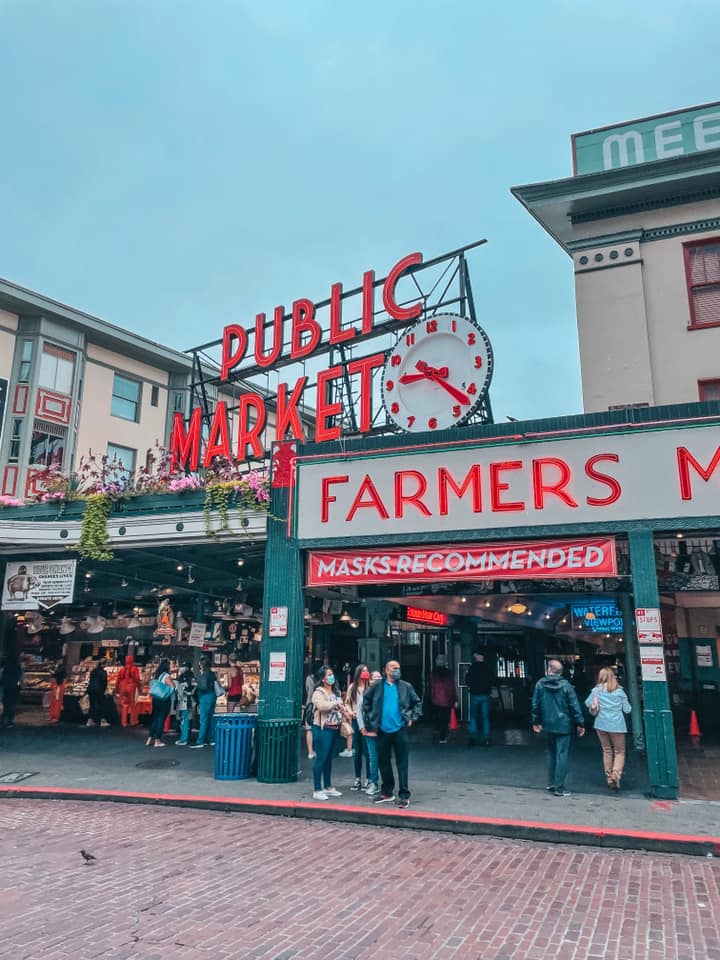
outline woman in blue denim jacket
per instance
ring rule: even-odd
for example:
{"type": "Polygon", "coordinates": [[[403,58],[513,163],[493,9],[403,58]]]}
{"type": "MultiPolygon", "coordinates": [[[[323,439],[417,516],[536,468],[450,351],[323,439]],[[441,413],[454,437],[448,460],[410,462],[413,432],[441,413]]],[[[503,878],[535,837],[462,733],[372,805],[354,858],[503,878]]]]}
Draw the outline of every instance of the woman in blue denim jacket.
{"type": "Polygon", "coordinates": [[[594,726],[602,748],[604,770],[608,786],[615,791],[619,790],[621,777],[624,769],[626,749],[626,723],[623,715],[629,714],[632,709],[624,690],[618,683],[614,670],[610,668],[604,668],[599,672],[598,684],[591,692],[584,703],[595,720],[594,726]]]}

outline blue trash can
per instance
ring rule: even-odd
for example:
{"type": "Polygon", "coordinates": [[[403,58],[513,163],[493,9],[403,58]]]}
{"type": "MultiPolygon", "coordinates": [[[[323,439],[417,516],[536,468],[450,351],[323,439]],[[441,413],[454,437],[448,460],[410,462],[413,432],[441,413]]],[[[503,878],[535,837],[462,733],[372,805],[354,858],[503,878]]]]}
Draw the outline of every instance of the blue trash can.
{"type": "Polygon", "coordinates": [[[215,769],[214,776],[216,780],[233,780],[246,779],[250,777],[254,735],[257,718],[255,714],[231,713],[231,714],[215,714],[215,769]]]}

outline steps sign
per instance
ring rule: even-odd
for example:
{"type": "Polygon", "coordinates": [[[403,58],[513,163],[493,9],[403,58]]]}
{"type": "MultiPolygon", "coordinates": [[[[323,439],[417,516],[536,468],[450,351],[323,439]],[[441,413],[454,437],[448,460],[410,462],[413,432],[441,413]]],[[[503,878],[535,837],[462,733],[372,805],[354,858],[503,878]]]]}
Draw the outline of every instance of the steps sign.
{"type": "Polygon", "coordinates": [[[636,620],[636,627],[639,644],[650,644],[663,645],[663,637],[660,608],[637,608],[635,612],[636,620]]]}
{"type": "Polygon", "coordinates": [[[288,630],[288,606],[276,606],[270,608],[269,633],[269,637],[283,637],[287,636],[288,630]]]}

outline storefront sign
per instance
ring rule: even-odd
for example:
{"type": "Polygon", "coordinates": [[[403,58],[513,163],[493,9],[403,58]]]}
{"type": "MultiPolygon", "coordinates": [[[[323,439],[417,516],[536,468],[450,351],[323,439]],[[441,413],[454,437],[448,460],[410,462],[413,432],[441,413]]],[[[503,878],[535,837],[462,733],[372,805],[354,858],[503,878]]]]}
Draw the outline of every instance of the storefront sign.
{"type": "MultiPolygon", "coordinates": [[[[434,336],[446,346],[463,324],[462,339],[457,341],[463,357],[470,357],[472,377],[464,375],[465,389],[450,382],[448,369],[430,364],[426,355],[414,352],[419,330],[409,326],[422,317],[424,306],[422,298],[400,306],[396,287],[402,276],[423,266],[423,254],[416,252],[403,257],[377,285],[373,270],[364,272],[361,286],[346,294],[361,296],[361,310],[354,325],[343,319],[343,286],[337,282],[330,288],[328,329],[318,320],[319,305],[306,298],[296,299],[287,313],[284,306],[275,307],[271,321],[261,312],[248,324],[229,324],[223,329],[219,384],[233,380],[242,386],[244,369],[267,372],[294,362],[303,363],[318,351],[341,344],[351,352],[358,339],[371,339],[378,314],[383,312],[392,321],[408,324],[401,351],[389,358],[384,350],[368,356],[353,358],[318,372],[312,384],[305,372],[293,382],[280,382],[275,397],[248,390],[239,393],[235,415],[231,415],[225,400],[218,400],[206,437],[203,432],[203,408],[193,408],[187,425],[182,413],[175,413],[169,445],[175,465],[195,471],[200,464],[208,467],[216,456],[261,460],[264,455],[263,437],[268,423],[268,399],[272,400],[275,440],[330,441],[342,437],[343,405],[337,398],[337,385],[351,383],[357,400],[353,432],[367,434],[374,424],[373,395],[374,376],[382,366],[393,373],[385,378],[384,393],[389,393],[388,381],[394,377],[395,363],[412,362],[412,373],[406,373],[424,387],[432,380],[433,394],[454,399],[447,411],[448,425],[461,422],[477,405],[489,383],[492,366],[490,343],[476,324],[465,330],[466,318],[454,318],[458,330],[451,330],[453,318],[447,317],[448,330],[443,338],[438,315],[425,320],[422,335],[434,336]],[[305,437],[309,415],[315,419],[311,438],[305,437]],[[382,312],[375,307],[376,286],[381,290],[382,312]],[[461,412],[453,416],[453,405],[461,412]]],[[[423,424],[403,421],[403,430],[441,428],[440,419],[432,426],[427,415],[423,424]]],[[[399,416],[399,402],[395,400],[397,388],[388,401],[389,416],[399,416]]],[[[441,347],[433,347],[434,357],[441,347]]]]}
{"type": "Polygon", "coordinates": [[[423,445],[407,451],[337,458],[330,461],[299,460],[294,519],[299,540],[455,531],[481,531],[486,528],[613,522],[630,520],[717,516],[720,511],[720,426],[712,425],[661,429],[554,439],[531,435],[492,445],[473,440],[462,445],[423,445]]]}
{"type": "Polygon", "coordinates": [[[269,630],[269,637],[283,637],[287,636],[288,630],[288,606],[270,607],[269,630]]]}
{"type": "Polygon", "coordinates": [[[286,652],[271,652],[269,656],[269,662],[268,681],[273,682],[284,682],[286,679],[286,652]]]}
{"type": "Polygon", "coordinates": [[[495,544],[443,546],[425,546],[421,548],[324,551],[310,551],[308,555],[307,586],[331,586],[339,584],[428,582],[496,579],[504,574],[520,579],[553,579],[571,577],[606,577],[616,575],[615,541],[612,537],[568,540],[513,542],[495,544]]]}
{"type": "Polygon", "coordinates": [[[207,624],[200,622],[193,622],[189,630],[188,641],[189,646],[196,647],[203,647],[205,640],[205,636],[207,629],[207,624]]]}
{"type": "Polygon", "coordinates": [[[701,668],[713,668],[713,663],[712,646],[709,644],[696,644],[695,649],[697,666],[701,668]]]}
{"type": "Polygon", "coordinates": [[[406,612],[406,620],[410,622],[415,622],[440,626],[447,626],[450,621],[450,617],[446,614],[440,611],[408,606],[406,612]]]}
{"type": "Polygon", "coordinates": [[[610,600],[606,602],[595,602],[580,604],[572,604],[571,613],[574,630],[600,634],[623,634],[623,621],[622,614],[615,601],[610,600]]]}
{"type": "Polygon", "coordinates": [[[652,644],[663,645],[663,635],[661,619],[661,613],[659,608],[637,608],[635,612],[637,636],[639,644],[652,644]]]}
{"type": "Polygon", "coordinates": [[[20,611],[50,609],[60,604],[72,604],[73,598],[77,561],[73,560],[61,560],[10,562],[6,564],[3,580],[2,597],[2,609],[20,611]]]}
{"type": "Polygon", "coordinates": [[[652,646],[642,647],[641,645],[640,650],[641,672],[642,680],[646,682],[666,682],[666,677],[665,664],[662,650],[652,646]]]}
{"type": "Polygon", "coordinates": [[[587,174],[697,153],[720,148],[720,103],[716,102],[702,106],[579,133],[571,136],[574,174],[587,174]]]}

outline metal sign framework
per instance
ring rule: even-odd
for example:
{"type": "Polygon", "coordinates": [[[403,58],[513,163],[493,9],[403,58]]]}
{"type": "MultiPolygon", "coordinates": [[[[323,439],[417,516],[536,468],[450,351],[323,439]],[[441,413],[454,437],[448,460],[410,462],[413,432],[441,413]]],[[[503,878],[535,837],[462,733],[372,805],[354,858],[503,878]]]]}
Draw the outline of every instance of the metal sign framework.
{"type": "MultiPolygon", "coordinates": [[[[219,389],[236,397],[245,390],[253,390],[265,396],[271,404],[281,370],[294,367],[309,378],[309,391],[314,389],[312,374],[320,359],[326,356],[329,367],[340,366],[345,373],[331,384],[331,401],[340,405],[342,412],[333,421],[340,426],[342,438],[359,434],[357,415],[360,385],[348,374],[348,363],[381,351],[389,353],[408,324],[390,317],[381,305],[373,310],[373,326],[369,333],[357,336],[349,343],[329,344],[328,339],[330,298],[315,303],[316,317],[323,331],[321,342],[311,356],[304,361],[291,358],[287,349],[291,314],[285,311],[283,327],[284,335],[283,351],[270,372],[258,364],[254,356],[254,321],[246,327],[250,341],[246,361],[236,367],[225,382],[221,382],[219,370],[222,338],[210,341],[186,351],[192,356],[191,408],[200,407],[204,430],[209,429],[219,389]]],[[[403,306],[422,303],[422,318],[429,318],[441,312],[455,312],[478,323],[472,289],[467,253],[487,242],[483,239],[410,267],[403,274],[398,285],[398,302],[403,306]]],[[[372,370],[371,428],[365,435],[396,433],[398,429],[387,414],[381,398],[382,367],[372,370]]],[[[342,292],[343,326],[359,325],[362,318],[360,299],[364,290],[361,286],[342,292]]],[[[488,389],[468,423],[493,423],[488,380],[488,389]]],[[[238,412],[239,403],[228,403],[229,415],[238,412]]],[[[375,291],[385,283],[384,277],[373,281],[375,291]]],[[[271,330],[272,319],[265,321],[264,330],[271,330]]]]}

